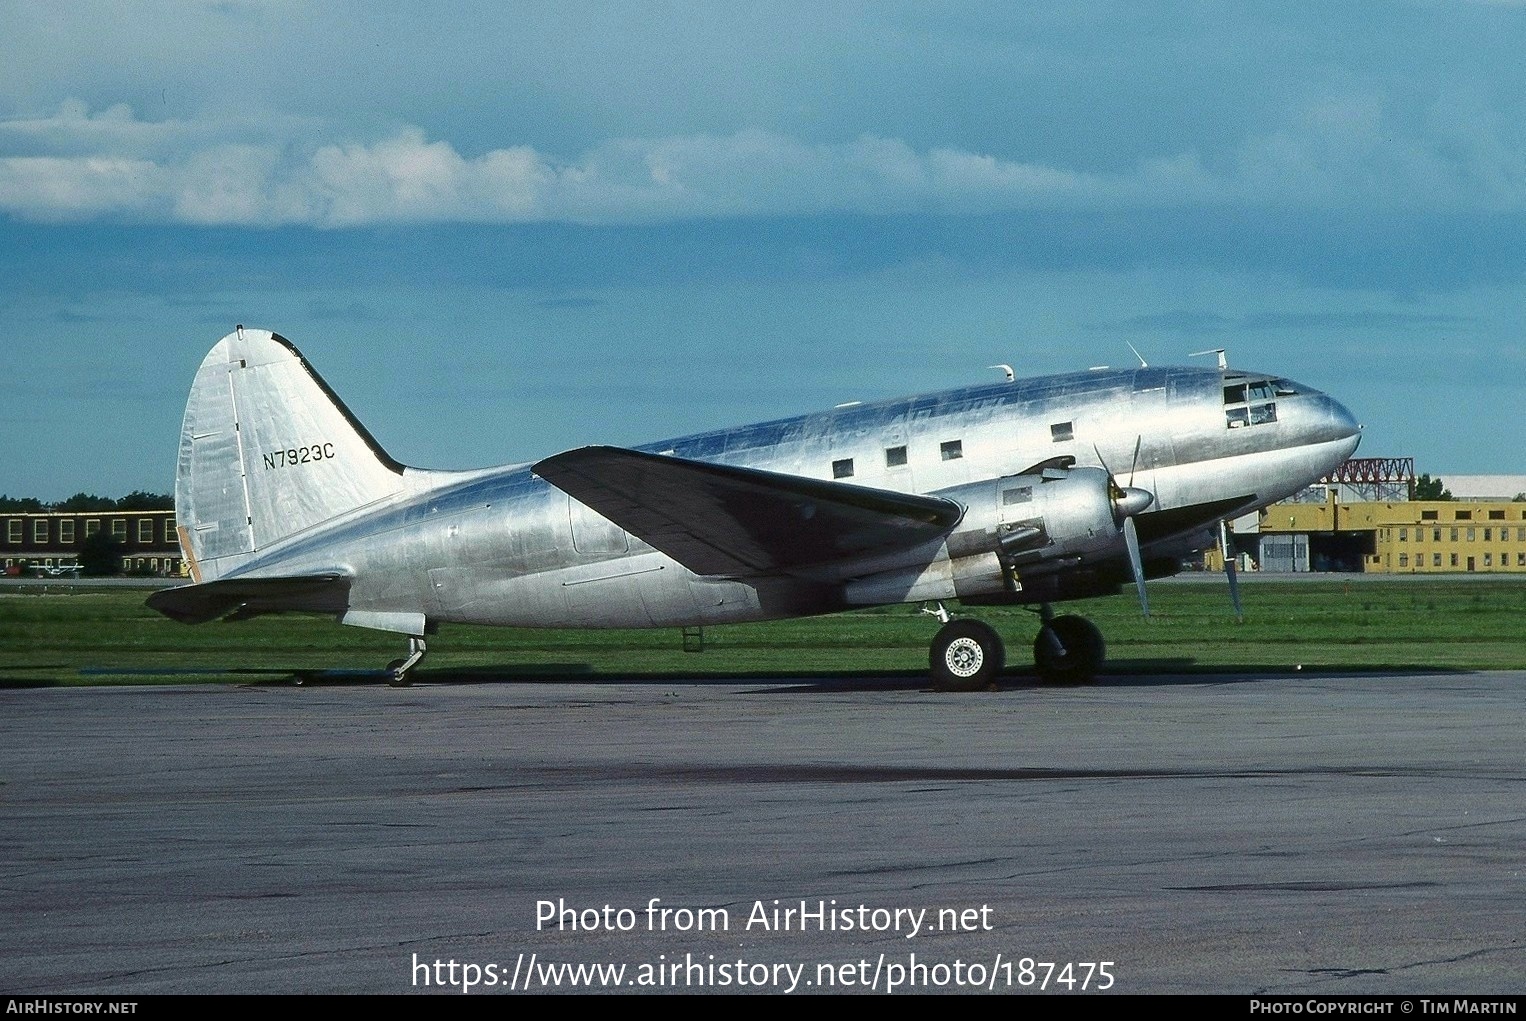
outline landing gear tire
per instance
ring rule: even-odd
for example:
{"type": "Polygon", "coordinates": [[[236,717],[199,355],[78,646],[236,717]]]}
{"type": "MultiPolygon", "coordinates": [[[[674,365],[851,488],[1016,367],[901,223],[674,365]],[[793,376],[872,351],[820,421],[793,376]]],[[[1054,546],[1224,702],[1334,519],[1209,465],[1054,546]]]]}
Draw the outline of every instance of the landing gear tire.
{"type": "Polygon", "coordinates": [[[1074,615],[1066,615],[1047,620],[1041,628],[1033,646],[1035,666],[1041,680],[1048,684],[1071,685],[1091,682],[1105,659],[1106,645],[1100,630],[1086,618],[1074,615]]]}
{"type": "Polygon", "coordinates": [[[390,685],[394,687],[405,687],[410,685],[409,676],[414,667],[421,661],[426,652],[426,645],[423,637],[409,637],[408,642],[409,655],[405,658],[391,661],[386,668],[386,673],[390,685]]]}
{"type": "Polygon", "coordinates": [[[977,691],[989,687],[1004,667],[1004,647],[999,635],[987,624],[974,620],[955,620],[943,626],[934,637],[930,650],[930,672],[936,688],[948,691],[977,691]]]}

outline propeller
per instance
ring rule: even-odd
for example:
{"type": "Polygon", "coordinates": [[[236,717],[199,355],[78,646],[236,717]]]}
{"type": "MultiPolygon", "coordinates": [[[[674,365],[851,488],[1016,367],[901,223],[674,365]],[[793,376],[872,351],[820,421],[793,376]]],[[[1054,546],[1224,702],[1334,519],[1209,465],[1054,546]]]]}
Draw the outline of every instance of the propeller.
{"type": "Polygon", "coordinates": [[[1150,616],[1140,544],[1134,517],[1154,503],[1154,495],[1147,490],[1135,487],[1133,483],[1142,442],[1142,435],[1137,437],[1130,469],[1129,486],[1120,486],[1116,477],[1100,453],[1100,449],[1094,444],[1098,460],[1108,475],[1108,485],[1114,519],[1121,529],[1128,555],[1131,572],[1137,588],[1142,614],[1146,619],[1150,616]]]}
{"type": "Polygon", "coordinates": [[[1243,612],[1238,589],[1237,574],[1234,557],[1229,538],[1229,523],[1226,519],[1220,521],[1219,526],[1220,549],[1224,562],[1224,568],[1237,621],[1243,622],[1243,612]]]}

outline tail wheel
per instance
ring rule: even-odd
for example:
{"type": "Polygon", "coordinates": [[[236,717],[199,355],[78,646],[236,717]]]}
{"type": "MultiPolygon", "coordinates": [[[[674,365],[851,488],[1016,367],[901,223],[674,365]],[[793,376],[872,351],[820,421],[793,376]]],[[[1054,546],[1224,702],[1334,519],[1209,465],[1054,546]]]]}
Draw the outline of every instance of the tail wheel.
{"type": "Polygon", "coordinates": [[[1043,682],[1055,684],[1080,684],[1092,681],[1105,659],[1106,649],[1105,642],[1099,629],[1087,619],[1076,615],[1066,615],[1053,618],[1044,624],[1034,642],[1034,658],[1037,671],[1043,682]]]}
{"type": "Polygon", "coordinates": [[[943,626],[934,637],[930,650],[930,672],[935,686],[942,690],[957,691],[974,691],[989,687],[1004,667],[1004,647],[999,635],[988,625],[978,620],[955,620],[943,626]]]}

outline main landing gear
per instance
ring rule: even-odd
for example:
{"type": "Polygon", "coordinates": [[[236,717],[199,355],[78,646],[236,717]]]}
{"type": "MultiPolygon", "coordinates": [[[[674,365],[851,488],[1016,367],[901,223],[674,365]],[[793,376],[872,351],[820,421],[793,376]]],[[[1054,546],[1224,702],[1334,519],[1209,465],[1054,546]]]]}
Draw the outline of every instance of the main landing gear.
{"type": "Polygon", "coordinates": [[[950,620],[935,634],[930,651],[930,669],[936,688],[952,691],[974,691],[991,687],[1005,665],[1005,653],[1001,637],[989,626],[980,620],[950,620]]]}
{"type": "MultiPolygon", "coordinates": [[[[991,687],[1006,663],[1003,641],[993,628],[981,621],[970,619],[951,620],[940,603],[936,610],[924,611],[939,617],[943,624],[931,643],[929,659],[930,671],[936,687],[951,691],[975,691],[991,687]]],[[[1050,604],[1040,605],[1041,626],[1033,645],[1035,668],[1041,681],[1050,684],[1079,684],[1092,680],[1105,659],[1105,642],[1100,632],[1088,619],[1075,615],[1054,616],[1050,604]]]]}
{"type": "Polygon", "coordinates": [[[1086,618],[1076,615],[1054,616],[1049,603],[1040,605],[1041,626],[1033,646],[1035,666],[1040,678],[1046,683],[1065,685],[1086,683],[1094,679],[1105,658],[1106,646],[1100,630],[1086,618]]]}
{"type": "Polygon", "coordinates": [[[386,668],[389,684],[394,687],[406,687],[410,683],[408,675],[424,656],[427,651],[423,637],[408,637],[408,657],[391,661],[386,668]]]}

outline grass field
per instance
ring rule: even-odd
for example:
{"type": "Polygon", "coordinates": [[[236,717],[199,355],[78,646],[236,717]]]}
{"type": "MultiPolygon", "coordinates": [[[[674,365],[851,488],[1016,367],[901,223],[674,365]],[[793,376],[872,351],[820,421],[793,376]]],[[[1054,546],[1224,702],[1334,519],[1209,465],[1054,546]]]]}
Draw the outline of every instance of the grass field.
{"type": "MultiPolygon", "coordinates": [[[[1233,621],[1222,581],[1152,585],[1152,619],[1143,620],[1131,595],[1070,603],[1058,610],[1089,616],[1102,630],[1109,646],[1105,674],[1281,671],[1292,669],[1526,669],[1526,579],[1487,581],[1472,579],[1245,584],[1246,622],[1233,621]]],[[[330,619],[297,615],[194,626],[179,625],[145,608],[143,591],[95,590],[79,585],[72,594],[0,589],[0,686],[272,680],[317,671],[376,671],[403,652],[399,636],[339,626],[330,619]]],[[[571,676],[649,678],[921,675],[927,668],[927,645],[937,624],[911,607],[895,607],[810,619],[706,628],[701,653],[684,652],[679,631],[545,631],[446,625],[431,643],[416,679],[571,676]]],[[[1008,644],[1009,677],[1031,678],[1031,645],[1037,617],[1023,609],[981,608],[971,612],[998,628],[1008,644]]]]}

